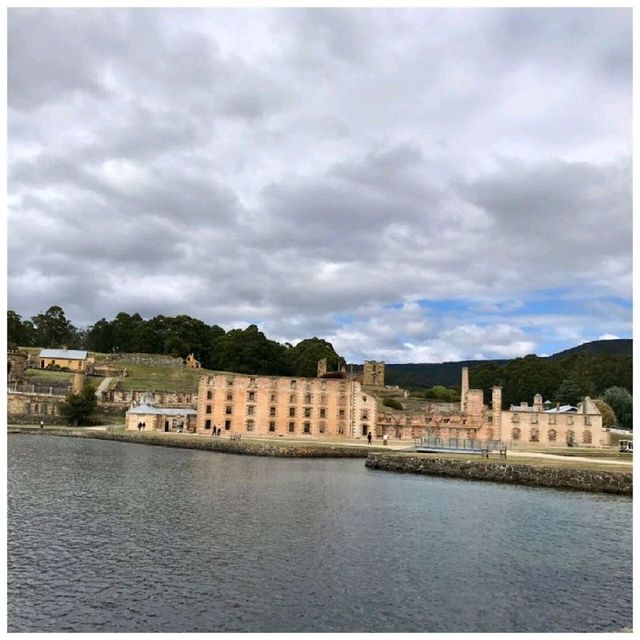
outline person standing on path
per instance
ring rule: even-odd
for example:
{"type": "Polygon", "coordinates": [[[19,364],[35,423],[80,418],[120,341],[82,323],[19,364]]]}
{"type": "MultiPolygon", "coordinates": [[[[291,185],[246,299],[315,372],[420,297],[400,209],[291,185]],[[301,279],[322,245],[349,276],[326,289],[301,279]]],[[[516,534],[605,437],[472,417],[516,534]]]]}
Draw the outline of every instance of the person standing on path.
{"type": "Polygon", "coordinates": [[[40,429],[43,429],[44,425],[44,423],[42,419],[40,421],[40,429]]]}
{"type": "Polygon", "coordinates": [[[368,432],[367,437],[368,444],[371,445],[372,439],[372,433],[370,432],[368,432]]]}

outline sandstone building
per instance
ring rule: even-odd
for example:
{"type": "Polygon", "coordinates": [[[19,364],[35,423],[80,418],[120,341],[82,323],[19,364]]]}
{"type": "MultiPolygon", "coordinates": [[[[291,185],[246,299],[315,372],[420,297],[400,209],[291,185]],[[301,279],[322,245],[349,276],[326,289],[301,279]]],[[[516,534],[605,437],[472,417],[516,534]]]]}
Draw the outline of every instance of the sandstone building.
{"type": "Polygon", "coordinates": [[[219,374],[201,378],[199,389],[197,409],[197,433],[211,433],[212,427],[221,427],[223,435],[240,434],[250,434],[254,436],[292,436],[324,438],[361,438],[374,431],[377,418],[376,399],[363,391],[359,382],[346,378],[302,378],[219,374]]]}
{"type": "Polygon", "coordinates": [[[84,371],[90,362],[87,351],[59,349],[41,349],[39,356],[39,368],[44,369],[51,367],[56,367],[73,370],[84,371]]]}

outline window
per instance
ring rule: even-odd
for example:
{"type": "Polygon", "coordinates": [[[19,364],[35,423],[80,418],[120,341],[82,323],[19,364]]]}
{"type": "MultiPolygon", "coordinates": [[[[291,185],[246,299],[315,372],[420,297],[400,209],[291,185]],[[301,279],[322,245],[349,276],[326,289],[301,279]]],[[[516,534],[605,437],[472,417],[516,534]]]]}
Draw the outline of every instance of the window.
{"type": "Polygon", "coordinates": [[[247,394],[247,399],[250,403],[251,402],[255,401],[255,391],[249,391],[247,394]]]}
{"type": "Polygon", "coordinates": [[[584,425],[587,426],[591,426],[591,417],[589,416],[585,416],[584,419],[584,425]]]}
{"type": "Polygon", "coordinates": [[[295,422],[289,422],[288,427],[288,429],[289,433],[293,433],[295,430],[295,422]]]}
{"type": "Polygon", "coordinates": [[[253,419],[248,419],[246,422],[246,431],[248,431],[249,432],[254,430],[254,428],[255,424],[253,419]]]}
{"type": "Polygon", "coordinates": [[[549,425],[555,425],[556,423],[556,416],[551,414],[548,416],[549,420],[548,421],[549,425]]]}
{"type": "Polygon", "coordinates": [[[365,410],[361,412],[361,420],[368,420],[368,411],[365,410]]]}
{"type": "Polygon", "coordinates": [[[304,417],[306,418],[310,418],[311,416],[311,408],[309,407],[305,407],[304,410],[304,417]]]}
{"type": "Polygon", "coordinates": [[[275,432],[276,430],[276,425],[275,421],[270,421],[269,424],[269,432],[275,432]]]}
{"type": "Polygon", "coordinates": [[[228,380],[227,378],[227,386],[233,386],[234,382],[233,378],[229,378],[228,380]]]}
{"type": "Polygon", "coordinates": [[[271,395],[270,393],[270,402],[276,402],[276,394],[272,393],[271,395]]]}
{"type": "Polygon", "coordinates": [[[338,433],[340,434],[344,434],[345,430],[345,426],[344,423],[339,423],[338,426],[338,433]]]}
{"type": "Polygon", "coordinates": [[[532,428],[530,434],[530,442],[539,442],[539,430],[536,428],[532,428]]]}
{"type": "Polygon", "coordinates": [[[296,403],[296,396],[295,394],[291,394],[290,397],[290,403],[292,404],[296,403]]]}
{"type": "Polygon", "coordinates": [[[295,407],[290,407],[289,410],[289,417],[295,417],[295,413],[296,411],[295,407]]]}
{"type": "Polygon", "coordinates": [[[303,425],[303,430],[305,434],[310,434],[311,432],[311,426],[310,422],[306,421],[305,421],[303,425]]]}
{"type": "Polygon", "coordinates": [[[249,381],[249,385],[251,386],[255,386],[256,382],[256,378],[255,377],[251,377],[249,381]]]}
{"type": "Polygon", "coordinates": [[[211,429],[211,421],[210,419],[206,419],[204,428],[207,430],[211,429]]]}
{"type": "Polygon", "coordinates": [[[228,401],[232,401],[233,399],[233,394],[230,392],[229,391],[226,395],[227,402],[228,401]]]}
{"type": "Polygon", "coordinates": [[[231,421],[229,420],[225,420],[225,422],[224,426],[225,430],[230,430],[231,428],[231,421]]]}
{"type": "Polygon", "coordinates": [[[343,409],[339,409],[339,417],[340,419],[344,419],[345,417],[345,410],[343,409]]]}
{"type": "Polygon", "coordinates": [[[212,399],[212,392],[211,390],[207,390],[206,398],[209,400],[212,399]]]}
{"type": "Polygon", "coordinates": [[[567,424],[569,425],[573,425],[574,423],[574,416],[569,414],[567,424]]]}
{"type": "Polygon", "coordinates": [[[512,423],[518,423],[519,421],[519,416],[517,413],[513,413],[511,419],[512,423]]]}
{"type": "Polygon", "coordinates": [[[291,388],[294,389],[296,388],[296,380],[291,380],[290,383],[291,388]]]}
{"type": "Polygon", "coordinates": [[[269,413],[270,417],[275,417],[276,415],[276,408],[275,406],[271,406],[269,410],[269,413]]]}
{"type": "Polygon", "coordinates": [[[369,430],[369,428],[367,424],[362,424],[362,428],[361,433],[364,437],[365,436],[368,434],[369,430]]]}
{"type": "Polygon", "coordinates": [[[321,418],[325,418],[326,416],[326,409],[324,408],[320,408],[319,411],[319,417],[321,418]]]}
{"type": "Polygon", "coordinates": [[[325,404],[327,403],[327,396],[324,392],[320,397],[320,404],[324,405],[325,404]]]}
{"type": "Polygon", "coordinates": [[[557,433],[555,429],[550,429],[549,428],[547,437],[549,442],[555,442],[557,439],[557,433]]]}
{"type": "Polygon", "coordinates": [[[207,406],[206,404],[206,414],[211,414],[212,412],[212,407],[209,403],[207,406]]]}
{"type": "Polygon", "coordinates": [[[591,444],[592,442],[592,436],[591,431],[587,430],[585,430],[583,434],[583,443],[586,444],[591,444]]]}
{"type": "Polygon", "coordinates": [[[310,393],[306,393],[304,397],[304,403],[307,404],[311,404],[312,400],[312,397],[310,393]]]}
{"type": "Polygon", "coordinates": [[[326,425],[324,421],[320,421],[319,424],[319,432],[321,433],[325,433],[325,431],[326,425]]]}
{"type": "Polygon", "coordinates": [[[255,405],[247,405],[247,415],[255,415],[255,405]]]}
{"type": "Polygon", "coordinates": [[[531,424],[537,424],[538,422],[538,415],[535,413],[531,415],[531,424]]]}
{"type": "Polygon", "coordinates": [[[570,430],[569,429],[566,433],[566,442],[572,444],[574,444],[576,440],[575,439],[575,435],[574,431],[570,430]]]}
{"type": "Polygon", "coordinates": [[[232,413],[232,407],[231,405],[227,405],[225,409],[225,414],[227,415],[231,415],[232,413]]]}
{"type": "Polygon", "coordinates": [[[518,441],[520,440],[521,432],[519,428],[513,428],[511,437],[512,441],[518,441]]]}

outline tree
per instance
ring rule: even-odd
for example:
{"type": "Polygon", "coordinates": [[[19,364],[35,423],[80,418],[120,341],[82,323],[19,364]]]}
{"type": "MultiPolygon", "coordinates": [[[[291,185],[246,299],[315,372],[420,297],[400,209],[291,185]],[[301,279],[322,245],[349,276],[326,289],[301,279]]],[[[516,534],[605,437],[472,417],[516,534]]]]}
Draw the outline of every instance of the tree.
{"type": "Polygon", "coordinates": [[[633,403],[632,396],[625,388],[619,387],[611,387],[604,392],[602,398],[612,409],[615,414],[619,426],[629,429],[633,429],[633,403]]]}
{"type": "Polygon", "coordinates": [[[403,410],[403,405],[398,401],[392,398],[385,398],[382,403],[384,406],[397,410],[403,410]]]}
{"type": "Polygon", "coordinates": [[[554,400],[561,404],[567,404],[575,406],[581,401],[584,396],[584,390],[573,380],[569,379],[565,379],[558,388],[555,395],[554,400]]]}
{"type": "Polygon", "coordinates": [[[94,389],[88,385],[78,394],[70,393],[60,407],[61,414],[74,426],[81,424],[87,424],[90,418],[97,406],[97,400],[94,389]]]}
{"type": "Polygon", "coordinates": [[[34,340],[35,334],[33,324],[29,321],[23,321],[21,317],[15,311],[7,310],[7,339],[8,345],[13,347],[24,346],[35,346],[34,340]]]}
{"type": "Polygon", "coordinates": [[[603,427],[608,428],[614,426],[616,423],[616,419],[615,414],[610,406],[604,400],[600,399],[595,399],[594,402],[600,412],[602,416],[602,421],[603,427]]]}
{"type": "Polygon", "coordinates": [[[325,340],[316,337],[303,340],[295,346],[289,349],[288,354],[291,364],[292,374],[296,376],[309,377],[315,377],[317,374],[317,364],[321,359],[327,358],[327,371],[338,371],[341,365],[346,364],[344,359],[336,353],[331,343],[325,340]]]}
{"type": "Polygon", "coordinates": [[[65,316],[63,309],[59,306],[53,305],[45,312],[32,317],[31,319],[35,332],[35,340],[38,345],[44,347],[56,348],[65,347],[67,348],[79,345],[79,335],[77,330],[65,316]]]}

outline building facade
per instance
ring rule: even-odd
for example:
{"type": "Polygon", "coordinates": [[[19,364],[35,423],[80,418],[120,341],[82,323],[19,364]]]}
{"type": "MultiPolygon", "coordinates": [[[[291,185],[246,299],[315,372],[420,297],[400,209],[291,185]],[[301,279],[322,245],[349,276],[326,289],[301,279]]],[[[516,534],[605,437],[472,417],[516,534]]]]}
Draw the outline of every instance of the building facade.
{"type": "Polygon", "coordinates": [[[87,364],[92,363],[86,351],[59,349],[42,349],[39,355],[39,368],[44,369],[55,367],[66,369],[81,371],[85,371],[87,364]]]}
{"type": "Polygon", "coordinates": [[[299,378],[226,374],[202,377],[199,387],[197,410],[197,433],[211,433],[212,428],[221,428],[224,435],[249,434],[255,436],[335,438],[362,438],[374,431],[377,419],[376,399],[363,391],[360,383],[352,379],[342,378],[299,378]]]}

